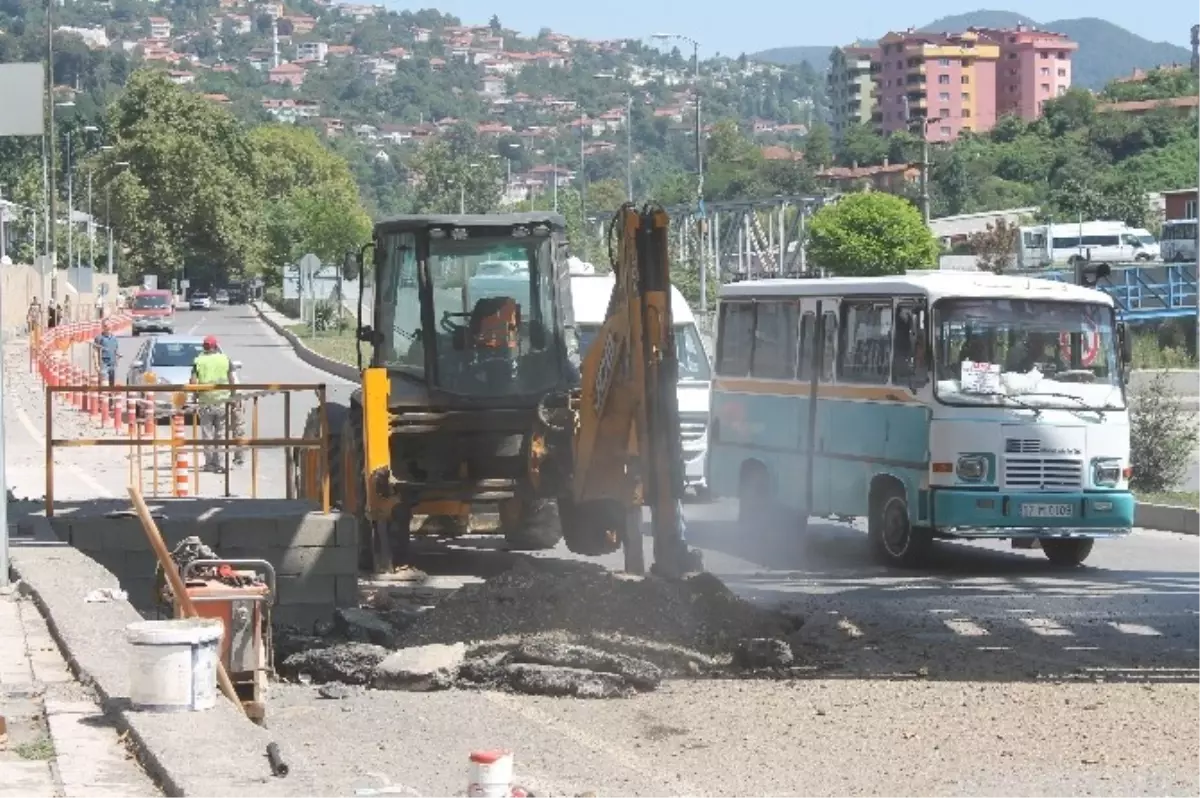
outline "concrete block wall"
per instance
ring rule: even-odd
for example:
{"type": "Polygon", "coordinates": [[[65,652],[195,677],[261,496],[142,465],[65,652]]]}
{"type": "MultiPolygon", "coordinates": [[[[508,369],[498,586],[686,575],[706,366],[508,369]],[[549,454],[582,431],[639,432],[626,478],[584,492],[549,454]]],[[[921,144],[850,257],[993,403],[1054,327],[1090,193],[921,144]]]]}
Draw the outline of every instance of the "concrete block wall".
{"type": "MultiPolygon", "coordinates": [[[[240,517],[226,513],[220,519],[170,518],[156,520],[169,550],[186,537],[197,536],[222,557],[232,559],[263,559],[275,566],[278,583],[278,600],[272,611],[274,624],[294,624],[308,629],[315,620],[328,620],[336,608],[358,605],[357,527],[354,518],[336,513],[309,513],[240,517]]],[[[152,611],[155,607],[154,580],[156,561],[137,517],[121,518],[76,516],[51,519],[58,537],[88,555],[118,578],[131,603],[142,612],[152,611]]]]}

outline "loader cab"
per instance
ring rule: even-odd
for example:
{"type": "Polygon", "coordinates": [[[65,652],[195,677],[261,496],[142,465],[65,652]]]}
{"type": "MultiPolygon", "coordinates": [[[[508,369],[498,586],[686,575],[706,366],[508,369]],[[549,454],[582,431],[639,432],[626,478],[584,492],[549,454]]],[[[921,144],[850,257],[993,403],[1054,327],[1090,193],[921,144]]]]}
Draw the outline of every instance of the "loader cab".
{"type": "Polygon", "coordinates": [[[404,384],[438,396],[438,403],[522,403],[579,381],[564,331],[570,329],[570,289],[563,218],[555,214],[526,213],[505,215],[407,216],[377,223],[374,233],[374,306],[371,326],[360,331],[371,344],[370,365],[387,368],[392,377],[393,396],[405,394],[404,384]]]}

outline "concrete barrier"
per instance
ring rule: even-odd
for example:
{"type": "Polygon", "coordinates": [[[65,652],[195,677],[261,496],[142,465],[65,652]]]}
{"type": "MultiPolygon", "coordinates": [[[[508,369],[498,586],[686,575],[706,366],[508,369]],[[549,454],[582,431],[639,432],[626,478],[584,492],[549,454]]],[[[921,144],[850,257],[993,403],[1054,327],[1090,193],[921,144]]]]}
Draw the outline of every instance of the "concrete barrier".
{"type": "MultiPolygon", "coordinates": [[[[104,711],[122,733],[128,733],[142,765],[168,796],[259,796],[316,795],[320,789],[297,756],[303,752],[282,751],[292,770],[285,782],[272,777],[265,753],[272,737],[266,729],[256,726],[223,698],[212,710],[185,714],[136,712],[129,709],[129,651],[124,628],[142,618],[128,601],[88,602],[84,598],[94,589],[118,586],[118,578],[80,551],[57,541],[47,519],[34,517],[28,521],[37,537],[36,541],[14,541],[10,563],[23,592],[33,597],[75,677],[95,691],[104,711]]],[[[267,724],[271,717],[268,699],[267,724]]]]}
{"type": "MultiPolygon", "coordinates": [[[[148,500],[169,549],[188,536],[197,536],[224,558],[266,560],[275,568],[278,580],[278,601],[273,611],[273,622],[310,628],[315,620],[329,620],[338,607],[358,606],[357,525],[354,518],[337,513],[314,512],[308,502],[252,499],[217,500],[189,499],[148,500]]],[[[50,522],[58,539],[69,543],[115,575],[134,606],[149,613],[156,608],[155,581],[156,560],[136,517],[107,517],[113,510],[128,511],[128,503],[96,501],[83,505],[58,509],[50,522]]]]}
{"type": "Polygon", "coordinates": [[[1135,525],[1141,528],[1174,532],[1192,535],[1200,535],[1200,512],[1195,508],[1181,507],[1143,503],[1137,503],[1135,513],[1135,525]]]}
{"type": "Polygon", "coordinates": [[[355,367],[319,354],[308,347],[293,333],[277,323],[264,312],[258,301],[250,303],[260,318],[277,333],[287,340],[301,360],[313,367],[344,379],[354,382],[360,381],[361,376],[359,372],[355,367]]]}

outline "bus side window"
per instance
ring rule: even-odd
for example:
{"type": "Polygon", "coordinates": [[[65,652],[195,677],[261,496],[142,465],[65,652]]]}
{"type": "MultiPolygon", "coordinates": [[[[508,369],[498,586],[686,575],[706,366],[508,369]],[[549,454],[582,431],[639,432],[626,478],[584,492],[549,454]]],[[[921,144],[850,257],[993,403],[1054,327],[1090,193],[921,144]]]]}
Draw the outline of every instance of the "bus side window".
{"type": "Polygon", "coordinates": [[[833,382],[835,375],[834,369],[837,356],[838,326],[838,314],[834,311],[826,311],[824,315],[824,347],[821,378],[821,382],[833,382]]]}
{"type": "Polygon", "coordinates": [[[816,330],[816,315],[812,311],[803,313],[800,329],[800,341],[798,353],[798,379],[807,382],[811,381],[812,375],[812,352],[813,340],[816,330]]]}
{"type": "Polygon", "coordinates": [[[888,384],[892,358],[892,307],[890,302],[868,301],[843,302],[842,311],[840,376],[845,381],[873,384],[888,384]]]}
{"type": "Polygon", "coordinates": [[[894,333],[892,372],[892,382],[897,385],[915,388],[925,384],[927,377],[926,335],[923,322],[924,318],[923,308],[919,303],[911,302],[898,303],[894,333]]]}
{"type": "Polygon", "coordinates": [[[749,375],[754,344],[755,308],[754,303],[744,302],[725,302],[721,304],[718,343],[717,373],[723,376],[744,377],[749,375]]]}
{"type": "Polygon", "coordinates": [[[774,301],[761,301],[755,304],[757,312],[751,374],[756,378],[779,379],[792,379],[794,375],[796,341],[795,337],[796,325],[795,315],[797,306],[794,302],[774,301]]]}

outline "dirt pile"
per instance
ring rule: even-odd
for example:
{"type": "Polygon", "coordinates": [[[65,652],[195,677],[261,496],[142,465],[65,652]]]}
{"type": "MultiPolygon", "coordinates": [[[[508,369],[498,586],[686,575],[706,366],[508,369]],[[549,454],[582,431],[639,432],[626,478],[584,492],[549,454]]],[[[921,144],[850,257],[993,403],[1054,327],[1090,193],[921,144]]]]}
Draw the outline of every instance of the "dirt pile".
{"type": "Polygon", "coordinates": [[[527,693],[588,698],[625,697],[657,688],[664,678],[731,675],[775,676],[803,663],[792,645],[802,620],[785,612],[763,609],[737,597],[715,576],[703,573],[682,581],[628,577],[592,564],[549,560],[518,560],[513,568],[482,583],[467,585],[420,609],[384,598],[372,609],[341,610],[332,623],[321,624],[316,635],[285,631],[276,642],[283,676],[305,674],[315,682],[337,681],[386,689],[445,689],[449,687],[481,687],[527,693]],[[399,649],[385,658],[389,648],[399,649]]]}

